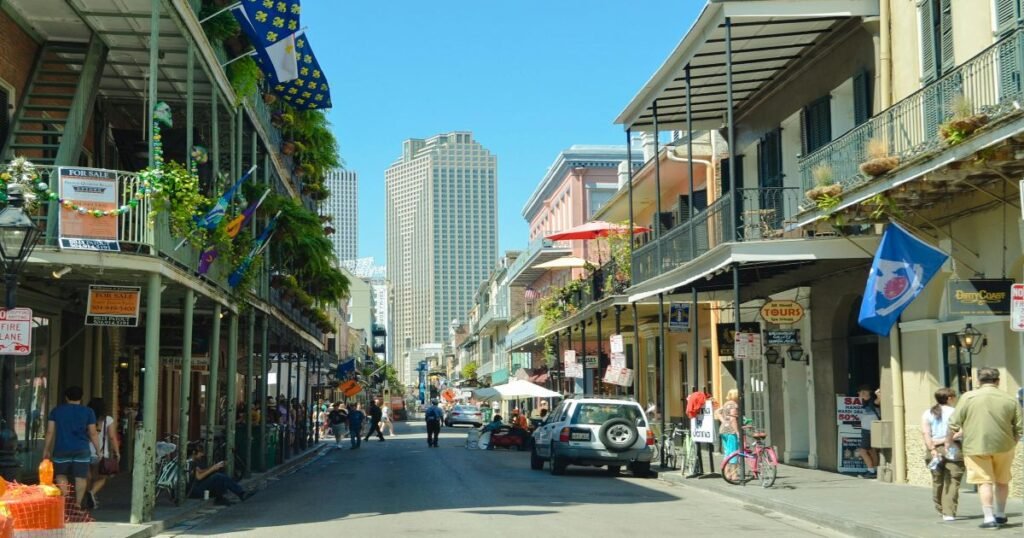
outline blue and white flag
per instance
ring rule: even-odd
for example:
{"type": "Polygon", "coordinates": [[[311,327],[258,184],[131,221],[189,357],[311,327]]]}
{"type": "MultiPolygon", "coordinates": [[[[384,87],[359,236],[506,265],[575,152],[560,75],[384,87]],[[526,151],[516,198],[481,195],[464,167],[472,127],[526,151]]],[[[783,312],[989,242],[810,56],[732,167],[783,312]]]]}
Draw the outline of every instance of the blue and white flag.
{"type": "Polygon", "coordinates": [[[346,361],[339,364],[336,375],[337,380],[345,380],[351,377],[355,374],[355,359],[350,359],[346,361]]]}
{"type": "Polygon", "coordinates": [[[904,309],[919,295],[926,285],[939,270],[948,257],[946,253],[914,236],[899,226],[891,223],[887,227],[873,261],[865,290],[858,321],[863,328],[882,336],[888,336],[892,327],[904,309]]]}
{"type": "Polygon", "coordinates": [[[298,72],[298,77],[288,82],[276,83],[271,86],[272,90],[296,110],[327,109],[332,107],[330,92],[326,76],[314,54],[307,36],[303,34],[295,38],[295,47],[298,72]]]}
{"type": "Polygon", "coordinates": [[[231,11],[254,47],[256,55],[263,70],[268,76],[272,84],[284,83],[295,79],[299,76],[295,42],[299,29],[299,17],[301,10],[299,0],[243,0],[231,11]]]}

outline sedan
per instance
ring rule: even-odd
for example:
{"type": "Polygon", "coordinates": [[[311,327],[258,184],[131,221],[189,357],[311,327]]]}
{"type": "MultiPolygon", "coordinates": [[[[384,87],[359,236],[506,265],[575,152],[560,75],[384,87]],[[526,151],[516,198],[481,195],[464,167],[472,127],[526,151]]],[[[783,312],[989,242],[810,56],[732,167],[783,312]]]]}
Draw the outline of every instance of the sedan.
{"type": "Polygon", "coordinates": [[[461,424],[466,425],[471,425],[475,427],[480,427],[483,421],[482,414],[479,407],[470,405],[455,405],[449,412],[445,420],[445,425],[450,427],[461,424]]]}

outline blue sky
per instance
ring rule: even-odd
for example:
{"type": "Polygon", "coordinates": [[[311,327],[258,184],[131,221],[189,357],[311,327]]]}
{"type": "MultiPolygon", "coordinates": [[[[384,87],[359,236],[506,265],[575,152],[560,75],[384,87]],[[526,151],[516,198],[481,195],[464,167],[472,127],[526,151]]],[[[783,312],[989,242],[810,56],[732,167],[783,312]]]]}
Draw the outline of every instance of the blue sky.
{"type": "Polygon", "coordinates": [[[359,256],[375,256],[379,264],[385,261],[384,171],[400,154],[402,141],[454,130],[473,130],[475,138],[499,157],[499,244],[501,251],[525,248],[529,232],[520,210],[560,150],[574,144],[625,144],[625,134],[613,120],[669,54],[694,19],[703,1],[601,0],[517,0],[502,3],[461,0],[368,2],[342,2],[335,0],[306,0],[303,4],[303,22],[320,63],[331,83],[334,109],[329,113],[347,168],[359,172],[359,256]]]}

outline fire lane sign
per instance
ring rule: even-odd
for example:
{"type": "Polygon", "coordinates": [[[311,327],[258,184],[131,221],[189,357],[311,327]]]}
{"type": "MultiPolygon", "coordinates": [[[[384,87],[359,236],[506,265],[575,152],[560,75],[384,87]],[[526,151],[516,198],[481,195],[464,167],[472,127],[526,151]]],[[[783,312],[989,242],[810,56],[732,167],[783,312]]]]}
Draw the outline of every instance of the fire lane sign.
{"type": "Polygon", "coordinates": [[[13,309],[0,309],[0,355],[12,355],[23,356],[31,354],[32,332],[32,310],[28,308],[15,308],[13,309]]]}

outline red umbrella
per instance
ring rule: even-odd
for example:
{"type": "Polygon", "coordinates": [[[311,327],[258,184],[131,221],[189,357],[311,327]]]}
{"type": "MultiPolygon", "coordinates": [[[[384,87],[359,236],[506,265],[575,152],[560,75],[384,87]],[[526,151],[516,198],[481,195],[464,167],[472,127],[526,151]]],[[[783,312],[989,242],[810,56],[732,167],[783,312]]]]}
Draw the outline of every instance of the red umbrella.
{"type": "MultiPolygon", "coordinates": [[[[565,240],[587,240],[600,238],[615,234],[627,234],[629,230],[628,226],[619,225],[602,221],[593,221],[563,231],[546,236],[546,238],[554,241],[565,240]]],[[[632,233],[636,234],[650,231],[650,229],[642,226],[634,226],[632,233]]]]}

